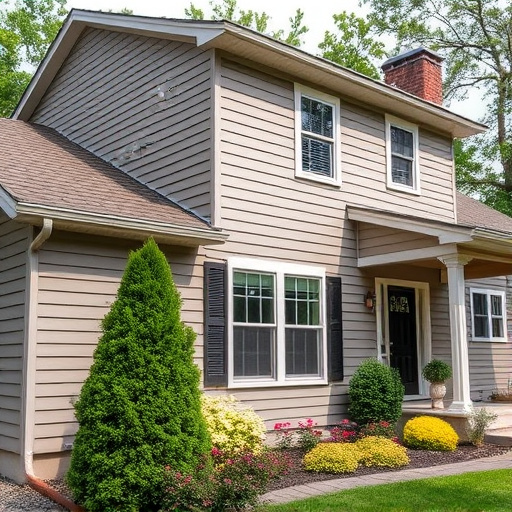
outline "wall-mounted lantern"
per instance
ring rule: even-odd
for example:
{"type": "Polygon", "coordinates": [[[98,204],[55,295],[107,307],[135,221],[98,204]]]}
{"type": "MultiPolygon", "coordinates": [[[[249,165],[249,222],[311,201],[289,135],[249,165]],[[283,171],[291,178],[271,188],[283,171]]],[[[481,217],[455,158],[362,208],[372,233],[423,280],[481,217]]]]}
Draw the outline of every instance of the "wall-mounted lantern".
{"type": "Polygon", "coordinates": [[[375,308],[376,296],[374,291],[368,291],[365,297],[364,303],[366,308],[372,311],[373,312],[375,308]]]}

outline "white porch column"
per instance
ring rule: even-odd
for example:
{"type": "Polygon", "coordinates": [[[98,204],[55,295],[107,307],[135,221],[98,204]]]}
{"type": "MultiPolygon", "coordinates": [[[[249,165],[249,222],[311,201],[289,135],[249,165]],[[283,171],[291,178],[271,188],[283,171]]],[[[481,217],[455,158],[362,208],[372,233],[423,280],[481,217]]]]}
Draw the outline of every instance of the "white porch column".
{"type": "Polygon", "coordinates": [[[437,258],[447,267],[447,272],[449,295],[449,309],[453,376],[453,401],[448,410],[462,412],[470,412],[472,405],[470,394],[469,363],[465,298],[464,266],[473,258],[455,253],[437,258]]]}

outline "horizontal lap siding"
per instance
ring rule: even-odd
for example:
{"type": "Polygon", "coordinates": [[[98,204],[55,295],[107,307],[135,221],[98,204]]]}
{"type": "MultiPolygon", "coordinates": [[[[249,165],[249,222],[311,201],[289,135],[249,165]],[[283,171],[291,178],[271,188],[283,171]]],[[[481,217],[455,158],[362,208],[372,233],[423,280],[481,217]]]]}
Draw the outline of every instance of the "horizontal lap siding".
{"type": "Polygon", "coordinates": [[[419,249],[437,246],[439,243],[437,238],[416,233],[373,225],[364,223],[359,223],[359,231],[358,235],[359,245],[359,255],[363,257],[409,250],[419,249]]]}
{"type": "Polygon", "coordinates": [[[451,142],[423,129],[419,128],[420,173],[421,195],[417,196],[392,190],[386,188],[385,124],[383,115],[365,110],[342,101],[341,108],[342,196],[349,202],[356,205],[382,209],[408,215],[453,222],[454,218],[451,148],[451,142]]]}
{"type": "Polygon", "coordinates": [[[265,388],[228,391],[253,407],[266,421],[267,427],[271,429],[276,421],[288,420],[294,422],[307,416],[315,419],[319,425],[331,424],[339,420],[346,411],[348,381],[362,358],[376,355],[375,317],[363,306],[363,297],[373,285],[373,279],[364,277],[356,268],[356,241],[355,224],[345,220],[345,198],[338,189],[294,178],[294,131],[293,84],[224,60],[222,69],[220,106],[221,116],[221,208],[222,228],[231,233],[228,242],[222,246],[206,248],[206,257],[211,260],[237,256],[243,256],[325,267],[327,275],[342,275],[343,307],[343,333],[346,377],[343,383],[324,386],[265,388]]]}
{"type": "MultiPolygon", "coordinates": [[[[52,236],[39,253],[39,302],[37,326],[36,400],[34,453],[48,453],[61,451],[72,441],[77,428],[73,412],[72,401],[78,396],[83,382],[88,376],[94,350],[101,332],[100,323],[115,298],[126,263],[128,251],[137,247],[124,242],[109,243],[107,239],[56,233],[52,236]]],[[[198,334],[196,362],[200,365],[202,361],[202,265],[196,261],[201,258],[194,249],[174,247],[162,247],[170,263],[174,279],[183,299],[182,319],[198,334]]]]}
{"type": "Polygon", "coordinates": [[[512,375],[512,299],[509,280],[505,277],[492,278],[466,281],[466,302],[468,314],[467,321],[467,331],[469,350],[471,389],[473,398],[487,398],[492,390],[499,388],[506,388],[512,375]],[[480,288],[507,292],[507,321],[508,341],[504,343],[497,343],[472,341],[472,324],[470,304],[470,288],[480,288]]]}
{"type": "Polygon", "coordinates": [[[0,449],[20,453],[22,386],[24,339],[25,292],[26,284],[26,262],[30,231],[28,227],[15,223],[0,213],[0,449]]]}
{"type": "Polygon", "coordinates": [[[91,29],[80,38],[32,117],[32,121],[52,127],[83,147],[123,170],[146,185],[206,218],[210,218],[210,124],[211,52],[200,50],[189,44],[91,29]]]}

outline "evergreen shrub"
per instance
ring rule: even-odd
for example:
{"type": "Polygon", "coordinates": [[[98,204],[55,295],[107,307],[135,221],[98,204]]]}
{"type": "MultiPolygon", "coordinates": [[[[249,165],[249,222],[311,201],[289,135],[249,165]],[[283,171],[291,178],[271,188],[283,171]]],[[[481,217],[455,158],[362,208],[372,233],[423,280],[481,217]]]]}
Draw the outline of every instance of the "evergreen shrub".
{"type": "Polygon", "coordinates": [[[406,448],[387,438],[376,436],[368,436],[357,441],[355,445],[359,450],[361,454],[360,463],[365,466],[370,467],[401,467],[409,464],[409,459],[406,448]]]}
{"type": "Polygon", "coordinates": [[[455,451],[459,438],[457,434],[451,425],[445,421],[439,418],[427,416],[421,416],[410,419],[405,425],[403,432],[403,441],[408,448],[438,451],[455,451]]]}
{"type": "Polygon", "coordinates": [[[359,465],[360,453],[355,443],[344,443],[328,442],[326,443],[320,443],[306,454],[303,459],[303,465],[305,470],[310,471],[339,474],[337,473],[352,473],[356,471],[359,465]]]}
{"type": "Polygon", "coordinates": [[[350,402],[348,410],[351,419],[361,425],[383,421],[394,423],[400,418],[402,411],[402,404],[404,393],[404,388],[397,370],[373,359],[369,359],[362,362],[356,370],[349,383],[349,392],[350,402]]]}
{"type": "Polygon", "coordinates": [[[216,396],[202,395],[202,410],[211,439],[212,445],[228,456],[241,452],[259,453],[263,450],[266,428],[262,418],[255,413],[253,409],[242,404],[234,396],[216,396]]]}
{"type": "Polygon", "coordinates": [[[141,249],[131,253],[115,300],[102,323],[102,335],[94,354],[94,361],[75,406],[79,426],[74,445],[67,479],[76,501],[86,507],[89,512],[136,511],[157,511],[162,498],[164,482],[164,468],[167,464],[177,471],[188,472],[196,466],[201,455],[210,451],[210,442],[201,410],[199,384],[199,370],[193,362],[194,332],[180,320],[181,299],[173,281],[168,263],[154,241],[149,239],[141,249]]]}

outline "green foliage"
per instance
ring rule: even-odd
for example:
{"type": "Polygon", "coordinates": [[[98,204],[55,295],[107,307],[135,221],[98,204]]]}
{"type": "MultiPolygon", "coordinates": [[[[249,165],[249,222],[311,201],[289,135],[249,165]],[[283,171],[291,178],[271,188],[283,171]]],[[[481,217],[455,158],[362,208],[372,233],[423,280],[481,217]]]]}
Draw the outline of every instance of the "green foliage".
{"type": "Polygon", "coordinates": [[[201,400],[203,413],[213,446],[230,456],[240,452],[248,452],[258,453],[262,452],[266,429],[263,419],[255,413],[250,407],[243,405],[233,396],[215,396],[203,395],[201,400]]]}
{"type": "MultiPolygon", "coordinates": [[[[267,13],[250,10],[243,10],[238,7],[237,0],[223,0],[216,4],[214,0],[210,0],[209,4],[212,10],[211,20],[227,20],[249,28],[265,34],[270,32],[271,37],[291,45],[298,47],[302,45],[302,36],[306,34],[309,29],[302,24],[304,13],[301,9],[297,9],[294,16],[289,18],[290,28],[287,34],[282,29],[272,32],[269,31],[269,22],[271,18],[267,13]]],[[[185,8],[185,16],[192,19],[201,20],[206,18],[204,11],[191,3],[189,8],[185,8]]]]}
{"type": "Polygon", "coordinates": [[[15,2],[1,2],[0,7],[0,117],[8,117],[15,108],[22,94],[30,80],[31,74],[21,67],[24,65],[37,66],[59,30],[66,12],[65,6],[66,0],[19,0],[15,2]]]}
{"type": "Polygon", "coordinates": [[[424,379],[431,383],[439,383],[444,382],[452,376],[452,369],[450,365],[441,360],[436,359],[432,359],[429,363],[426,364],[422,371],[422,375],[424,379]]]}
{"type": "Polygon", "coordinates": [[[359,465],[360,453],[355,444],[347,443],[330,443],[320,443],[305,455],[303,459],[303,466],[307,471],[311,471],[329,473],[352,473],[356,471],[359,465]]]}
{"type": "Polygon", "coordinates": [[[397,49],[424,46],[440,52],[445,58],[444,94],[446,99],[465,99],[469,92],[481,91],[482,101],[487,102],[487,113],[482,120],[491,127],[489,133],[472,138],[465,144],[456,146],[456,160],[457,182],[463,192],[474,195],[487,204],[507,214],[512,215],[512,46],[510,42],[510,28],[512,24],[512,4],[499,0],[441,0],[434,2],[402,0],[361,0],[372,8],[369,19],[376,35],[390,35],[396,38],[397,49]]]}
{"type": "Polygon", "coordinates": [[[404,388],[397,370],[373,359],[369,359],[362,362],[355,372],[349,383],[349,392],[350,402],[348,410],[351,419],[360,424],[383,421],[396,422],[401,416],[404,388]]]}
{"type": "Polygon", "coordinates": [[[403,441],[406,446],[414,449],[418,449],[440,451],[455,451],[459,439],[457,434],[451,425],[445,421],[435,417],[425,416],[419,416],[409,420],[404,427],[403,436],[403,441]]]}
{"type": "Polygon", "coordinates": [[[229,509],[242,510],[257,503],[259,495],[263,494],[271,481],[278,478],[288,470],[292,463],[284,454],[269,451],[258,454],[253,454],[249,452],[239,453],[231,457],[214,448],[212,452],[212,456],[199,464],[191,474],[184,474],[170,467],[166,467],[165,484],[165,492],[161,512],[167,512],[173,510],[187,510],[221,512],[229,509]]]}
{"type": "Polygon", "coordinates": [[[377,80],[380,79],[380,73],[378,68],[372,63],[372,59],[382,60],[386,55],[384,48],[384,44],[376,39],[371,32],[372,28],[371,24],[363,18],[359,18],[353,13],[348,14],[346,11],[332,16],[339,32],[337,34],[327,31],[325,32],[324,39],[318,46],[322,51],[322,57],[366,75],[377,80]]]}
{"type": "Polygon", "coordinates": [[[208,451],[210,445],[205,423],[201,414],[199,383],[199,371],[193,362],[194,332],[182,323],[180,317],[181,299],[172,279],[168,263],[154,241],[150,239],[142,248],[130,254],[117,296],[102,324],[103,333],[94,354],[94,361],[75,406],[79,427],[72,452],[71,465],[67,478],[76,500],[92,512],[150,510],[157,510],[161,495],[165,465],[170,464],[174,469],[185,472],[195,467],[200,456],[208,451]]]}
{"type": "Polygon", "coordinates": [[[360,451],[360,464],[369,467],[401,467],[409,464],[409,459],[406,448],[387,438],[376,436],[369,436],[358,440],[355,444],[356,448],[360,451]]]}
{"type": "Polygon", "coordinates": [[[473,445],[478,446],[483,444],[486,429],[490,426],[490,424],[498,418],[497,414],[488,411],[484,407],[475,409],[474,408],[468,420],[468,424],[466,428],[466,432],[469,440],[473,445]]]}

